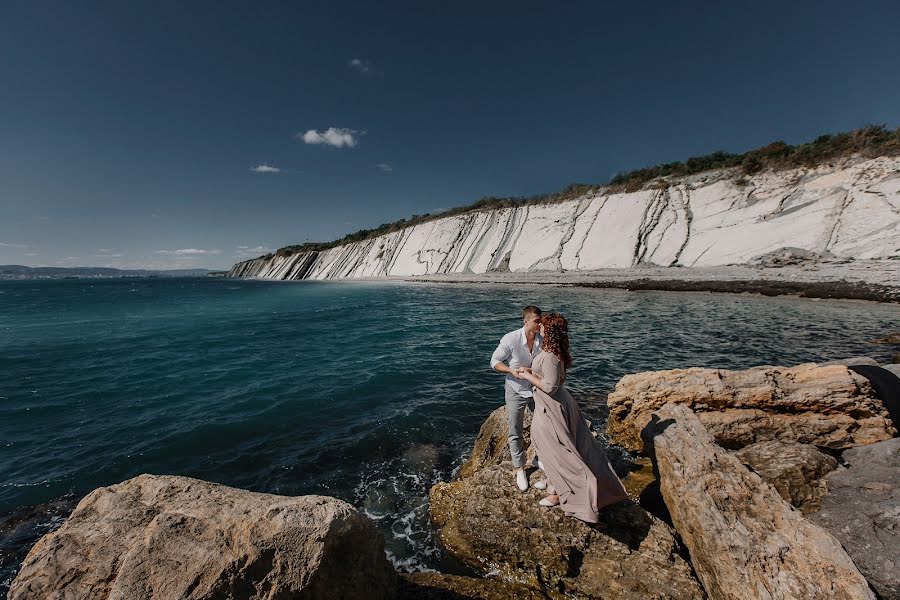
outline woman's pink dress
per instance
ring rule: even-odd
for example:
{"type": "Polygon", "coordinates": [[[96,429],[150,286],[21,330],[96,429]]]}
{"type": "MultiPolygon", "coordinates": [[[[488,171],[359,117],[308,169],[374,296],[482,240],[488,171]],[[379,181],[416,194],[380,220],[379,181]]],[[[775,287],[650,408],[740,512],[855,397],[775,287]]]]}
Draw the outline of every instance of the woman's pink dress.
{"type": "Polygon", "coordinates": [[[531,428],[531,438],[550,485],[560,495],[560,505],[566,514],[590,523],[597,523],[599,510],[606,506],[628,499],[625,489],[613,470],[603,449],[592,436],[577,404],[563,385],[565,375],[560,359],[553,354],[543,351],[534,359],[531,370],[543,384],[534,388],[535,410],[531,428]]]}

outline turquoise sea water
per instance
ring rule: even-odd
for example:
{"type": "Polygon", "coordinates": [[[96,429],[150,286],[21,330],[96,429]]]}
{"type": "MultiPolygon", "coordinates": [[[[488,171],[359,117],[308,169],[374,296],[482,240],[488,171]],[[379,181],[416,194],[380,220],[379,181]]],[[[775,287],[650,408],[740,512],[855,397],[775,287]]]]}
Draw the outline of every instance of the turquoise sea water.
{"type": "MultiPolygon", "coordinates": [[[[451,477],[485,417],[502,402],[502,377],[488,369],[489,357],[501,335],[520,326],[520,307],[530,303],[568,315],[575,363],[568,380],[582,395],[589,416],[596,407],[596,395],[609,391],[623,374],[644,370],[699,366],[743,368],[760,364],[790,364],[864,354],[888,362],[894,349],[866,341],[900,329],[900,310],[896,305],[694,293],[631,292],[538,286],[482,286],[375,283],[268,282],[213,279],[146,279],[0,282],[0,519],[27,513],[24,508],[57,500],[65,506],[90,490],[143,473],[187,475],[252,490],[290,495],[318,493],[342,497],[370,515],[385,534],[390,555],[401,568],[434,568],[441,562],[428,519],[427,491],[434,482],[451,477]]],[[[0,529],[0,593],[36,533],[52,525],[53,508],[26,534],[0,529]]]]}

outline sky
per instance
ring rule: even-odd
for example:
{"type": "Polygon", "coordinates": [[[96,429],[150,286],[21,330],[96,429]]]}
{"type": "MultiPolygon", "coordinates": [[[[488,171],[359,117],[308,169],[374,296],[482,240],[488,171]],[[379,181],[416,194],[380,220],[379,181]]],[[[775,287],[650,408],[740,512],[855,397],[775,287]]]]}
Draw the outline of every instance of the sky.
{"type": "Polygon", "coordinates": [[[894,0],[851,3],[826,0],[731,2],[381,2],[83,1],[3,0],[0,4],[0,264],[137,268],[222,268],[288,244],[331,240],[353,231],[469,203],[484,197],[556,192],[572,182],[603,183],[618,172],[721,150],[740,152],[777,140],[796,143],[870,124],[900,125],[900,4],[894,0]]]}

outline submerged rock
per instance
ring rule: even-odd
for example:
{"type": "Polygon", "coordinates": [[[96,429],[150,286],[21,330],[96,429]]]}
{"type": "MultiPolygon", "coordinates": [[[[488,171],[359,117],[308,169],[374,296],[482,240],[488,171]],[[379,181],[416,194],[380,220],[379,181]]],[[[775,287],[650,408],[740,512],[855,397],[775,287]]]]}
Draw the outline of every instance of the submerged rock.
{"type": "Polygon", "coordinates": [[[890,440],[846,451],[842,456],[848,467],[836,470],[826,477],[828,492],[823,499],[821,511],[808,517],[828,530],[839,539],[856,564],[884,600],[900,598],[900,437],[890,440]]]}
{"type": "Polygon", "coordinates": [[[745,465],[749,466],[765,481],[774,487],[784,499],[804,512],[818,510],[820,501],[826,490],[826,486],[823,477],[836,468],[838,464],[836,459],[819,451],[813,445],[771,441],[752,444],[736,452],[735,456],[745,465]]]}
{"type": "Polygon", "coordinates": [[[809,363],[787,368],[766,366],[739,371],[697,368],[639,373],[623,377],[609,397],[610,413],[607,433],[613,441],[631,450],[639,451],[644,447],[639,433],[650,422],[652,413],[668,402],[683,404],[693,410],[719,445],[731,449],[738,449],[756,442],[776,440],[809,444],[830,449],[843,449],[890,439],[896,432],[881,401],[876,397],[868,380],[842,366],[820,366],[809,363]]]}
{"type": "Polygon", "coordinates": [[[9,600],[42,598],[103,599],[198,599],[202,598],[267,599],[293,597],[315,599],[338,598],[391,598],[395,592],[396,576],[384,553],[384,541],[372,523],[345,502],[325,496],[287,497],[255,493],[184,477],[142,475],[117,485],[97,489],[82,500],[62,528],[43,537],[31,550],[9,592],[9,600]]]}
{"type": "Polygon", "coordinates": [[[442,542],[447,549],[468,565],[483,572],[498,571],[505,580],[524,583],[553,597],[573,596],[612,599],[646,599],[705,598],[704,594],[689,565],[679,552],[680,548],[670,527],[631,502],[623,502],[600,511],[600,523],[593,526],[565,516],[559,509],[539,507],[538,501],[544,495],[534,490],[521,494],[513,484],[511,463],[484,467],[463,480],[434,485],[430,495],[431,511],[442,542]]]}
{"type": "Polygon", "coordinates": [[[865,579],[836,539],[828,532],[807,520],[782,499],[776,490],[744,466],[736,457],[717,445],[696,415],[684,405],[667,404],[657,411],[644,433],[648,444],[652,444],[663,495],[677,530],[689,550],[693,567],[711,598],[736,600],[788,598],[876,599],[865,579]]]}

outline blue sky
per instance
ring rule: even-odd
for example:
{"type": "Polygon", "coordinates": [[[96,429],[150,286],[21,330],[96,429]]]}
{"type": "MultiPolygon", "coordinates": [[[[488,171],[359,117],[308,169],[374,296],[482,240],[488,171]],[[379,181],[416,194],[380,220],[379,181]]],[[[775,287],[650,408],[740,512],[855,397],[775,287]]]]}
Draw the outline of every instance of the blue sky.
{"type": "Polygon", "coordinates": [[[291,243],[326,240],[403,217],[466,204],[486,195],[520,195],[555,191],[572,182],[606,182],[614,173],[718,150],[741,151],[779,139],[794,143],[872,123],[900,125],[900,2],[776,2],[453,2],[64,2],[8,0],[0,4],[0,264],[112,266],[126,268],[227,267],[239,260],[291,243]]]}

